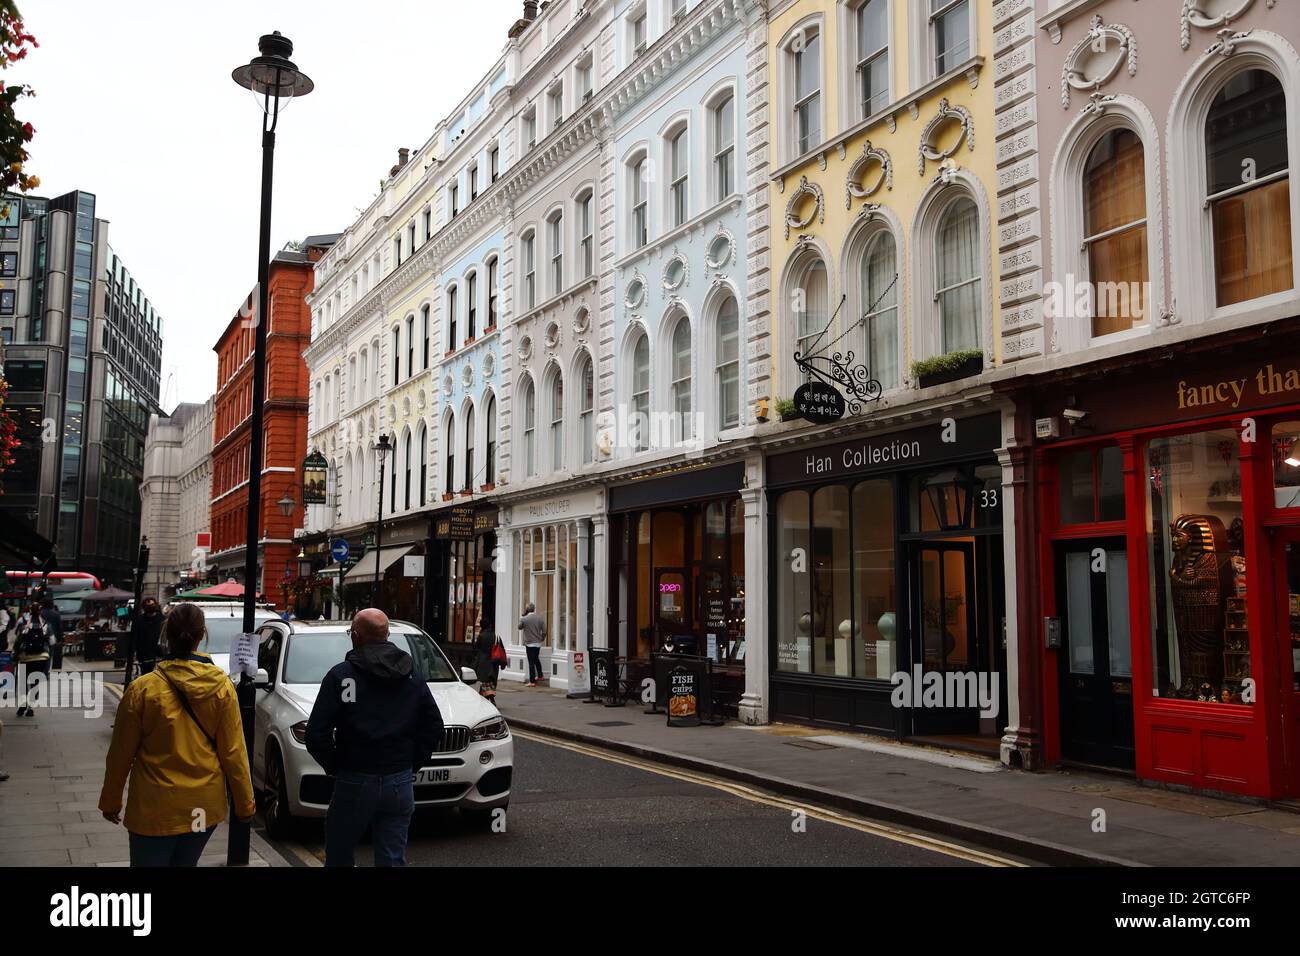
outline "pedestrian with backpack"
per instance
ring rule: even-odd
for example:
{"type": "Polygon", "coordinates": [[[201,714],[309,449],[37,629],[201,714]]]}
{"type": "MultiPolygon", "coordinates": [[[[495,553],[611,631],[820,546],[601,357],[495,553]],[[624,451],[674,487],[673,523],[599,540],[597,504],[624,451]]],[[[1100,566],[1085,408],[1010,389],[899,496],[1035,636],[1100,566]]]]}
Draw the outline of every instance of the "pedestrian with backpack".
{"type": "Polygon", "coordinates": [[[18,672],[21,676],[19,683],[22,696],[17,713],[19,717],[35,717],[31,702],[33,697],[31,693],[34,675],[40,674],[49,679],[51,648],[55,640],[42,614],[40,603],[33,602],[20,620],[17,629],[15,658],[18,672]]]}
{"type": "Polygon", "coordinates": [[[99,805],[103,818],[114,824],[124,823],[130,835],[130,862],[133,867],[195,867],[216,826],[227,817],[227,787],[232,797],[235,815],[243,822],[250,822],[256,811],[237,698],[231,679],[209,659],[194,652],[206,635],[204,615],[194,604],[180,604],[168,613],[161,631],[168,652],[152,671],[130,682],[118,706],[99,805]],[[123,819],[123,790],[129,779],[128,797],[123,819]]]}

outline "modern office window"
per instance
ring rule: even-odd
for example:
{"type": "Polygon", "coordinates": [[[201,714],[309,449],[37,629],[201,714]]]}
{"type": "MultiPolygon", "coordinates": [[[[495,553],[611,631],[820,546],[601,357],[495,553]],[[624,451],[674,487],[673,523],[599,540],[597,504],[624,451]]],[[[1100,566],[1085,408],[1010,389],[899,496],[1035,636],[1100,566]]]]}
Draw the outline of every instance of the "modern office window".
{"type": "Polygon", "coordinates": [[[594,375],[592,359],[588,355],[583,361],[579,375],[581,405],[579,411],[582,447],[582,463],[587,464],[593,462],[595,442],[594,389],[594,375]]]}
{"type": "Polygon", "coordinates": [[[467,276],[466,289],[466,303],[467,309],[466,342],[473,340],[477,334],[477,272],[472,272],[467,276]]]}
{"type": "Polygon", "coordinates": [[[691,333],[689,320],[683,316],[678,321],[672,335],[671,374],[672,411],[674,416],[675,438],[684,441],[693,438],[692,412],[691,333]]]}
{"type": "Polygon", "coordinates": [[[888,0],[865,0],[856,11],[857,29],[857,85],[860,107],[859,120],[869,117],[888,105],[890,97],[890,67],[888,25],[888,0]]]}
{"type": "Polygon", "coordinates": [[[970,17],[969,0],[930,0],[930,29],[933,46],[935,77],[941,76],[970,57],[970,17]]]}
{"type": "Polygon", "coordinates": [[[496,328],[498,316],[498,304],[497,300],[498,290],[498,260],[494,257],[488,261],[487,268],[488,272],[487,281],[487,304],[488,308],[487,319],[487,329],[496,328]]]}
{"type": "Polygon", "coordinates": [[[552,472],[562,470],[564,466],[564,437],[563,433],[564,405],[562,377],[558,371],[552,377],[550,393],[550,468],[552,472]]]}
{"type": "Polygon", "coordinates": [[[865,340],[864,356],[872,376],[886,389],[898,385],[898,316],[896,244],[893,235],[887,230],[880,230],[869,240],[863,256],[861,272],[861,302],[865,340]]]}
{"type": "Polygon", "coordinates": [[[14,315],[16,308],[16,290],[10,289],[0,290],[0,315],[14,315]]]}
{"type": "Polygon", "coordinates": [[[1290,210],[1286,95],[1276,76],[1263,70],[1253,68],[1234,75],[1215,96],[1206,119],[1205,140],[1208,177],[1206,199],[1212,213],[1217,306],[1225,306],[1293,288],[1292,224],[1290,210]],[[1254,169],[1252,178],[1242,174],[1246,168],[1254,169]]]}
{"type": "Polygon", "coordinates": [[[581,278],[588,278],[594,273],[594,218],[593,214],[594,196],[593,191],[588,191],[578,199],[578,221],[581,273],[581,278]]]}
{"type": "Polygon", "coordinates": [[[486,484],[495,484],[496,444],[496,400],[494,394],[489,394],[485,419],[486,428],[485,433],[486,438],[485,449],[484,480],[486,484]]]}
{"type": "Polygon", "coordinates": [[[467,411],[465,417],[465,463],[463,488],[467,490],[473,490],[474,480],[475,420],[474,411],[471,406],[467,411]]]}
{"type": "Polygon", "coordinates": [[[526,309],[531,310],[536,306],[536,277],[535,273],[536,233],[530,230],[524,237],[522,241],[523,291],[523,298],[526,309]]]}
{"type": "Polygon", "coordinates": [[[712,111],[714,144],[714,174],[715,202],[721,201],[731,195],[735,187],[735,96],[728,93],[723,101],[717,104],[712,111]]]}
{"type": "Polygon", "coordinates": [[[18,259],[17,252],[7,252],[0,255],[0,276],[5,277],[17,277],[18,259]]]}
{"type": "Polygon", "coordinates": [[[457,323],[458,316],[457,287],[453,285],[448,291],[446,299],[447,307],[446,321],[448,332],[447,351],[453,351],[458,348],[457,323]]]}
{"type": "Polygon", "coordinates": [[[531,380],[526,379],[522,393],[523,419],[523,455],[524,473],[527,478],[536,475],[536,450],[535,446],[536,432],[536,395],[531,380]]]}
{"type": "Polygon", "coordinates": [[[936,297],[940,307],[941,352],[945,354],[978,348],[980,274],[978,256],[980,246],[978,213],[974,202],[966,196],[950,203],[940,222],[936,237],[936,297]]]}
{"type": "Polygon", "coordinates": [[[1127,128],[1109,130],[1093,148],[1084,170],[1083,194],[1085,230],[1083,246],[1087,253],[1088,277],[1092,291],[1091,335],[1097,337],[1127,330],[1142,322],[1145,315],[1144,289],[1148,278],[1146,183],[1143,143],[1136,133],[1127,128]]]}
{"type": "Polygon", "coordinates": [[[650,364],[648,335],[642,333],[634,346],[632,360],[632,424],[635,431],[633,445],[639,452],[650,448],[650,364]]]}
{"type": "Polygon", "coordinates": [[[649,169],[648,159],[643,157],[632,166],[631,173],[632,217],[631,223],[633,248],[641,248],[648,243],[648,199],[649,185],[648,181],[649,169]]]}
{"type": "Polygon", "coordinates": [[[800,156],[821,142],[821,33],[814,28],[804,32],[791,51],[793,62],[794,92],[794,126],[796,151],[800,156]]]}
{"type": "Polygon", "coordinates": [[[674,227],[682,226],[689,217],[689,143],[687,130],[684,126],[670,139],[670,185],[674,227]]]}
{"type": "Polygon", "coordinates": [[[557,211],[549,221],[549,239],[551,258],[550,283],[550,294],[557,295],[563,291],[564,285],[563,262],[563,214],[557,211]]]}
{"type": "Polygon", "coordinates": [[[718,425],[720,430],[738,425],[740,414],[740,358],[738,308],[735,298],[729,295],[722,302],[718,312],[715,329],[715,356],[717,381],[718,425]]]}

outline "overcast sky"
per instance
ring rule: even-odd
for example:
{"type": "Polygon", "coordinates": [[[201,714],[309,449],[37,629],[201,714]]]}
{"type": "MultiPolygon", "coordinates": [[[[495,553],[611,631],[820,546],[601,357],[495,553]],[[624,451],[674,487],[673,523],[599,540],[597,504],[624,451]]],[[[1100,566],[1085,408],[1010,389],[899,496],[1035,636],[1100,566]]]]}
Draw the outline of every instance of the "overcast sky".
{"type": "Polygon", "coordinates": [[[251,95],[231,80],[231,71],[257,54],[257,37],[277,29],[295,43],[294,62],[315,81],[315,91],[282,114],[277,134],[272,250],[310,234],[342,231],[374,197],[402,145],[417,149],[502,52],[510,25],[523,14],[521,0],[310,0],[42,0],[18,0],[26,25],[42,45],[4,76],[5,83],[28,82],[38,95],[21,103],[19,117],[36,127],[28,170],[42,179],[39,194],[52,197],[79,188],[97,194],[97,215],[110,221],[109,241],[164,319],[161,405],[168,412],[180,401],[204,401],[215,389],[216,365],[212,345],[256,282],[261,114],[251,95]]]}

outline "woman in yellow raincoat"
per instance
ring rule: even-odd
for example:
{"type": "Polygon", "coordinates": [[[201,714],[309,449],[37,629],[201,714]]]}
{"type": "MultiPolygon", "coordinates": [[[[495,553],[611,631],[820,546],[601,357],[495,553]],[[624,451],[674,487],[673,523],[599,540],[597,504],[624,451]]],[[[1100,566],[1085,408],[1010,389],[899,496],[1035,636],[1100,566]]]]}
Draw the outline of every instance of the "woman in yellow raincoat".
{"type": "Polygon", "coordinates": [[[124,823],[130,834],[131,866],[196,866],[210,835],[227,814],[227,784],[240,821],[250,821],[256,809],[235,689],[229,677],[208,659],[194,653],[206,632],[203,614],[195,605],[179,604],[168,611],[161,635],[168,652],[154,671],[132,681],[118,706],[99,806],[106,820],[122,824],[123,786],[130,780],[124,823]]]}

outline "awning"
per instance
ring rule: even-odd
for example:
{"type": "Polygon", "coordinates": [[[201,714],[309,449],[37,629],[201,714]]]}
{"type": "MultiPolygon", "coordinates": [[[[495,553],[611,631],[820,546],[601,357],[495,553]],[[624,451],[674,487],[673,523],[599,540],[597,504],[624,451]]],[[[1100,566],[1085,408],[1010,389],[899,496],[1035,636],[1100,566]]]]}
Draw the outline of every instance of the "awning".
{"type": "Polygon", "coordinates": [[[378,551],[370,550],[347,572],[346,579],[347,583],[363,583],[366,578],[373,580],[376,570],[376,556],[378,556],[380,574],[386,572],[390,566],[413,550],[414,545],[407,545],[398,547],[384,548],[378,551]]]}

